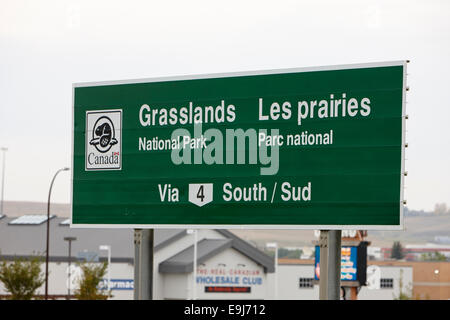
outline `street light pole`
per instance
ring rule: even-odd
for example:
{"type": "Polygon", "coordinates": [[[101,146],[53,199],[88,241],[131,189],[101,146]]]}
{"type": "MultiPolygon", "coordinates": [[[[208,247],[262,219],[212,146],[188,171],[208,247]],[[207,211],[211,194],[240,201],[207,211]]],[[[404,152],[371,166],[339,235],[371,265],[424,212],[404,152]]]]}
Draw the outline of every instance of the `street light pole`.
{"type": "Polygon", "coordinates": [[[50,210],[50,203],[51,193],[54,181],[59,172],[63,171],[67,171],[70,169],[67,167],[65,167],[58,170],[53,177],[53,178],[50,185],[48,198],[47,213],[47,221],[46,226],[47,224],[46,245],[46,263],[45,284],[45,300],[48,300],[48,276],[49,256],[49,240],[50,210]]]}
{"type": "Polygon", "coordinates": [[[5,147],[1,147],[1,151],[3,151],[3,155],[2,174],[2,185],[1,202],[0,215],[1,217],[4,213],[4,188],[5,170],[6,152],[8,149],[5,147]]]}
{"type": "Polygon", "coordinates": [[[111,261],[111,246],[109,245],[100,245],[99,248],[101,250],[107,250],[108,254],[108,272],[107,270],[108,276],[108,293],[111,289],[111,285],[110,284],[111,280],[110,275],[110,271],[111,265],[110,267],[111,261]]]}
{"type": "Polygon", "coordinates": [[[68,247],[68,298],[70,301],[70,297],[71,291],[70,293],[71,283],[71,243],[72,241],[76,241],[78,239],[75,237],[64,237],[64,241],[68,241],[69,246],[68,247]]]}

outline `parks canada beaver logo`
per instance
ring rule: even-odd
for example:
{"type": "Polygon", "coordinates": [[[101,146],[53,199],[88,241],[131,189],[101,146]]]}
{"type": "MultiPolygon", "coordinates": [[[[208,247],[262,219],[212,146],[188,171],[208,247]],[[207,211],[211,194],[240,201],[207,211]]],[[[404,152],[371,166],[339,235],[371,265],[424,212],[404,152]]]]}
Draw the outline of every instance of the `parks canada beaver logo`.
{"type": "Polygon", "coordinates": [[[94,145],[97,150],[102,153],[106,153],[110,150],[112,146],[118,143],[117,139],[115,137],[115,133],[114,126],[110,118],[105,116],[101,116],[96,122],[92,131],[93,135],[91,140],[88,142],[92,145],[94,145]]]}
{"type": "Polygon", "coordinates": [[[121,144],[122,136],[122,109],[113,109],[111,110],[98,110],[86,111],[86,125],[85,146],[86,150],[85,157],[85,170],[121,170],[122,166],[121,159],[122,148],[121,144]]]}

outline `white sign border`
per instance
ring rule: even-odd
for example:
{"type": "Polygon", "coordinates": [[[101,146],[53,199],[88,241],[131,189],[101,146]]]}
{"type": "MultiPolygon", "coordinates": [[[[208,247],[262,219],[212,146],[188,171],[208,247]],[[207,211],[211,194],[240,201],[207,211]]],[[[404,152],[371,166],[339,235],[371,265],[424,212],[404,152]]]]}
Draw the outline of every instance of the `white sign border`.
{"type": "Polygon", "coordinates": [[[239,229],[272,230],[276,229],[281,230],[347,230],[351,229],[364,230],[404,231],[404,184],[405,168],[406,102],[406,88],[407,64],[410,60],[398,60],[394,61],[337,65],[282,69],[275,69],[225,73],[162,77],[108,81],[73,83],[72,88],[72,167],[70,205],[70,228],[77,228],[148,229],[239,229]],[[390,67],[393,66],[403,66],[402,121],[402,137],[401,160],[400,187],[400,221],[399,225],[278,225],[274,224],[268,225],[210,225],[164,224],[73,224],[73,189],[74,137],[75,89],[85,87],[143,83],[160,82],[182,80],[206,79],[232,77],[262,75],[324,71],[331,71],[353,69],[384,67],[390,67]]]}

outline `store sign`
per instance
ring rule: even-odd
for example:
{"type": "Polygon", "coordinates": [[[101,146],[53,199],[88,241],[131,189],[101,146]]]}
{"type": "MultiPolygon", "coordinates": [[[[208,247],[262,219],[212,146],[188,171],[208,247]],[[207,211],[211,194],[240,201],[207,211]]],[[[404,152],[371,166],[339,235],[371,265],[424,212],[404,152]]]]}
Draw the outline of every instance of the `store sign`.
{"type": "Polygon", "coordinates": [[[198,285],[202,285],[214,287],[219,287],[224,285],[240,287],[241,286],[261,286],[263,283],[263,276],[259,270],[248,269],[238,268],[197,268],[197,274],[196,281],[198,285]]]}
{"type": "MultiPolygon", "coordinates": [[[[359,281],[361,285],[366,285],[367,269],[367,242],[362,242],[357,246],[341,246],[341,281],[345,283],[347,281],[359,281]]],[[[319,281],[320,277],[320,247],[316,245],[315,250],[315,256],[314,279],[319,281]]]]}
{"type": "Polygon", "coordinates": [[[207,293],[251,293],[251,287],[228,287],[206,286],[204,292],[207,293]]]}
{"type": "MultiPolygon", "coordinates": [[[[132,279],[111,279],[110,282],[110,289],[113,290],[133,290],[134,288],[134,280],[132,279]]],[[[108,288],[108,279],[102,279],[99,283],[99,289],[102,290],[107,290],[108,288]]]]}
{"type": "Polygon", "coordinates": [[[72,226],[86,227],[199,228],[232,227],[319,229],[402,229],[402,217],[405,128],[405,93],[406,61],[384,63],[225,74],[128,81],[76,84],[73,89],[73,145],[72,226]]]}

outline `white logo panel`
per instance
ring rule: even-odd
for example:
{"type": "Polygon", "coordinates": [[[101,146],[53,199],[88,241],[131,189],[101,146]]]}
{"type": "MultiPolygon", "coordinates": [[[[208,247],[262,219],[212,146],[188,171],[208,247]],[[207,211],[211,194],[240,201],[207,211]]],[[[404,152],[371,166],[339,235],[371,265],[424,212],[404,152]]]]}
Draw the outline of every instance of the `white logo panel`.
{"type": "Polygon", "coordinates": [[[116,109],[114,110],[104,110],[86,111],[86,149],[85,170],[121,170],[122,166],[121,160],[122,158],[122,109],[116,109]]]}

